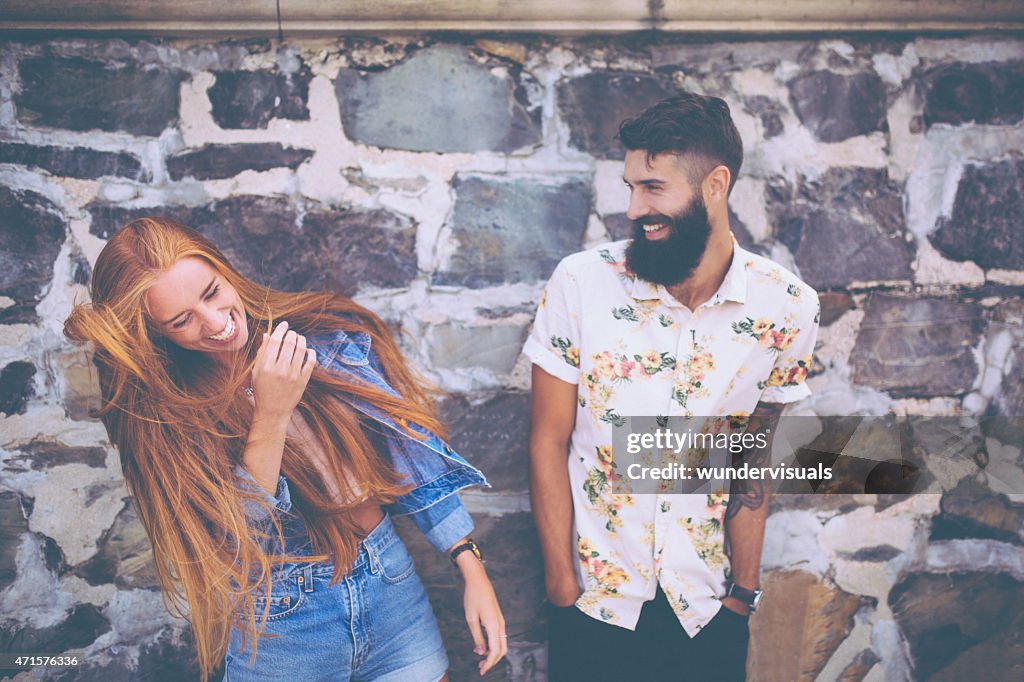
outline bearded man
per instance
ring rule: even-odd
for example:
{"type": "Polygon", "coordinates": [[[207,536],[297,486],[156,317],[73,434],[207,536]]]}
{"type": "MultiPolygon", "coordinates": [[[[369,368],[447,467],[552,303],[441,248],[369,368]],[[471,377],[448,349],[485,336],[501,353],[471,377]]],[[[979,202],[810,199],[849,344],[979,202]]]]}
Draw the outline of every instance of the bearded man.
{"type": "MultiPolygon", "coordinates": [[[[748,421],[748,431],[767,432],[785,405],[810,395],[805,382],[818,327],[818,298],[816,292],[783,267],[739,247],[730,230],[727,202],[743,160],[742,142],[724,100],[690,93],[667,99],[620,126],[619,138],[626,149],[623,178],[630,191],[628,215],[635,225],[635,237],[566,257],[557,267],[547,285],[524,352],[532,362],[531,484],[533,508],[541,541],[550,607],[549,673],[551,680],[743,680],[749,635],[748,618],[761,599],[759,575],[768,493],[759,480],[733,485],[729,494],[616,494],[612,487],[623,475],[612,450],[613,427],[629,416],[741,418],[748,421]]],[[[767,447],[745,453],[748,464],[766,465],[767,447]]]]}

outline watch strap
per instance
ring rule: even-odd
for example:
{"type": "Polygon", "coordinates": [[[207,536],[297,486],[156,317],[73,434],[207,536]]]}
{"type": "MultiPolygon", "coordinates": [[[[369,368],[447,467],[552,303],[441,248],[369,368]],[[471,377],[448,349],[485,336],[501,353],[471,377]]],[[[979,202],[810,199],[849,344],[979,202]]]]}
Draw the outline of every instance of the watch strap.
{"type": "Polygon", "coordinates": [[[467,551],[471,551],[478,559],[482,561],[482,555],[478,546],[471,538],[467,538],[467,540],[451,550],[449,557],[453,564],[456,564],[458,556],[467,551]]]}

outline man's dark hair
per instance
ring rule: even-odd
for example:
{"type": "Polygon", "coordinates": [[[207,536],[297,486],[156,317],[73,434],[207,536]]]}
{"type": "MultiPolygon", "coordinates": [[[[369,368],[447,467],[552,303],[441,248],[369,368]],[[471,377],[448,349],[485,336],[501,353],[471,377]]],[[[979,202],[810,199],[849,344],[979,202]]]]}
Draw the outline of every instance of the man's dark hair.
{"type": "Polygon", "coordinates": [[[696,187],[715,166],[724,165],[730,170],[730,192],[737,179],[743,156],[742,140],[731,116],[728,104],[721,98],[690,93],[684,93],[664,100],[646,110],[638,117],[623,121],[619,128],[618,137],[627,150],[642,150],[647,152],[649,161],[659,154],[668,153],[692,156],[694,162],[689,168],[689,181],[696,187]]]}

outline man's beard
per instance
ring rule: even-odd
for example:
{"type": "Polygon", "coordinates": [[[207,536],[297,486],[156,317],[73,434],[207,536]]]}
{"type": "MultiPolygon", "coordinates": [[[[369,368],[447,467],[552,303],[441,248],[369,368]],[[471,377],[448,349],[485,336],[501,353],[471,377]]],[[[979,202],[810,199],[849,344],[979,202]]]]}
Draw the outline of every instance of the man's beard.
{"type": "Polygon", "coordinates": [[[648,216],[634,221],[635,235],[625,254],[627,267],[640,278],[656,284],[671,286],[681,283],[691,275],[699,263],[706,249],[711,230],[706,208],[699,197],[695,197],[690,206],[677,216],[648,216]],[[669,237],[658,240],[648,240],[642,226],[667,222],[669,226],[669,237]]]}

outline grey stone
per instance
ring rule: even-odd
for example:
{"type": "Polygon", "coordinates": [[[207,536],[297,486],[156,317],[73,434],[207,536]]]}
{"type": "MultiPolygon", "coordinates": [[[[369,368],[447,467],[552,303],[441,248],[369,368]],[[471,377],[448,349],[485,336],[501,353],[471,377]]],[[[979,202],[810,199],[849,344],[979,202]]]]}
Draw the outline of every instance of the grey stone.
{"type": "MultiPolygon", "coordinates": [[[[143,680],[155,682],[173,682],[201,679],[196,658],[194,639],[190,629],[180,634],[166,628],[154,641],[139,646],[136,642],[118,647],[123,655],[108,657],[106,664],[89,661],[78,667],[55,670],[47,675],[55,682],[133,682],[143,680]]],[[[218,667],[211,676],[210,680],[220,680],[224,668],[218,667]]]]}
{"type": "Polygon", "coordinates": [[[744,99],[745,105],[749,112],[759,117],[761,121],[765,139],[769,139],[779,135],[785,130],[781,115],[786,111],[782,104],[768,97],[761,95],[757,95],[744,99]]]}
{"type": "Polygon", "coordinates": [[[972,348],[977,344],[984,325],[977,308],[970,303],[934,298],[907,298],[875,292],[867,301],[864,319],[851,356],[854,382],[890,392],[894,397],[929,397],[964,394],[969,391],[977,373],[977,367],[972,348]]]}
{"type": "MultiPolygon", "coordinates": [[[[545,642],[545,591],[541,553],[532,514],[516,513],[499,517],[477,515],[474,519],[476,525],[472,536],[482,549],[488,572],[504,614],[510,647],[545,642]]],[[[475,666],[479,658],[472,653],[473,644],[466,624],[462,598],[462,581],[453,575],[453,568],[447,558],[434,551],[410,522],[401,518],[398,525],[402,536],[415,559],[418,572],[426,588],[445,641],[451,663],[449,673],[452,680],[513,680],[508,661],[501,661],[494,671],[481,679],[475,666]]]]}
{"type": "Polygon", "coordinates": [[[431,327],[428,334],[430,348],[429,353],[434,367],[444,369],[461,369],[475,367],[480,367],[499,373],[511,372],[520,353],[527,332],[526,325],[508,325],[466,326],[455,323],[446,323],[431,327]]]}
{"type": "Polygon", "coordinates": [[[176,181],[188,176],[200,180],[217,179],[233,177],[245,170],[263,171],[279,167],[286,167],[294,170],[313,155],[313,150],[288,148],[276,143],[253,143],[255,144],[207,145],[198,150],[184,152],[168,158],[166,162],[169,175],[176,181]]]}
{"type": "Polygon", "coordinates": [[[10,163],[47,171],[56,176],[86,179],[94,179],[106,176],[119,176],[138,181],[148,181],[149,177],[142,167],[139,159],[134,155],[124,152],[107,152],[81,147],[39,146],[15,143],[0,143],[0,163],[10,163]]]}
{"type": "Polygon", "coordinates": [[[120,589],[147,589],[158,590],[160,586],[152,555],[152,546],[133,504],[128,502],[110,527],[98,541],[98,552],[75,569],[74,573],[93,585],[115,583],[120,589]]]}
{"type": "Polygon", "coordinates": [[[617,213],[604,216],[603,221],[608,232],[611,241],[618,241],[633,238],[635,232],[633,222],[628,217],[626,213],[617,213]]]}
{"type": "Polygon", "coordinates": [[[921,87],[925,92],[924,122],[929,127],[937,123],[945,123],[955,125],[972,122],[984,124],[1011,125],[1018,123],[1024,115],[1024,62],[966,64],[958,63],[939,66],[924,73],[921,79],[921,87]]]}
{"type": "Polygon", "coordinates": [[[307,107],[309,85],[312,75],[308,67],[304,66],[295,73],[276,73],[265,71],[215,71],[215,82],[208,90],[214,120],[224,129],[265,129],[271,119],[309,120],[309,111],[307,107]]]}
{"type": "Polygon", "coordinates": [[[138,135],[155,136],[178,121],[179,87],[187,75],[179,70],[145,67],[134,63],[120,64],[88,61],[77,58],[38,57],[26,59],[20,64],[21,91],[15,98],[19,120],[24,123],[80,131],[91,130],[122,131],[138,135]]]}
{"type": "Polygon", "coordinates": [[[564,256],[579,250],[591,207],[591,184],[588,179],[577,177],[564,178],[557,184],[538,178],[509,179],[492,176],[459,176],[454,179],[455,203],[448,224],[459,246],[446,269],[434,274],[433,283],[478,287],[509,282],[545,280],[564,256]]]}
{"type": "Polygon", "coordinates": [[[22,625],[15,621],[0,621],[0,651],[14,652],[58,654],[66,651],[82,649],[91,644],[101,635],[110,631],[110,624],[96,605],[86,603],[74,606],[66,619],[56,625],[37,629],[22,625]]]}
{"type": "Polygon", "coordinates": [[[16,191],[0,185],[0,296],[10,297],[23,306],[20,319],[10,319],[11,310],[4,310],[6,321],[30,321],[34,316],[34,308],[53,279],[53,265],[67,234],[66,224],[57,207],[40,194],[30,191],[16,191]]]}
{"type": "Polygon", "coordinates": [[[351,69],[341,70],[335,83],[346,135],[354,141],[384,148],[440,152],[511,151],[540,143],[540,107],[530,102],[527,91],[532,79],[518,67],[505,65],[508,75],[494,73],[491,66],[471,59],[463,47],[440,45],[417,52],[405,62],[379,72],[362,72],[351,69]]]}
{"type": "Polygon", "coordinates": [[[984,268],[1024,269],[1024,232],[1021,221],[1024,207],[1024,160],[1007,160],[982,166],[972,165],[966,166],[958,186],[951,217],[940,217],[929,239],[936,248],[947,257],[959,261],[972,261],[984,268]]]}
{"type": "Polygon", "coordinates": [[[1018,545],[1024,544],[1021,535],[1024,530],[1024,505],[1012,504],[1006,495],[995,493],[972,478],[964,478],[955,488],[944,493],[940,503],[940,514],[933,518],[930,541],[969,538],[991,539],[1018,545]]]}
{"type": "Polygon", "coordinates": [[[599,71],[559,82],[557,93],[560,113],[570,129],[570,143],[573,148],[587,152],[599,159],[625,159],[625,150],[617,139],[620,124],[626,119],[636,117],[649,107],[674,94],[671,88],[662,78],[645,74],[604,71],[599,71]]]}
{"type": "Polygon", "coordinates": [[[95,468],[104,468],[107,454],[104,448],[96,446],[69,446],[37,438],[25,445],[19,447],[16,451],[18,453],[7,458],[6,463],[8,467],[12,464],[27,466],[33,470],[43,470],[58,466],[70,464],[82,464],[95,468]]]}
{"type": "Polygon", "coordinates": [[[416,274],[415,227],[405,219],[382,210],[360,211],[311,206],[300,220],[298,209],[285,197],[236,196],[207,206],[197,207],[171,206],[129,209],[103,204],[93,204],[87,207],[92,216],[91,233],[106,239],[121,225],[143,216],[162,215],[177,220],[202,232],[214,242],[243,274],[260,283],[284,290],[324,289],[351,295],[366,285],[386,287],[406,286],[416,274]]]}
{"type": "Polygon", "coordinates": [[[536,309],[536,305],[531,302],[517,305],[501,305],[475,308],[475,312],[483,318],[493,320],[503,319],[524,313],[533,313],[536,309]]]}
{"type": "Polygon", "coordinates": [[[4,366],[0,373],[0,411],[7,415],[24,414],[28,400],[34,396],[34,376],[37,370],[32,363],[24,361],[15,361],[4,366]]]}
{"type": "Polygon", "coordinates": [[[837,142],[863,134],[887,130],[886,115],[886,93],[884,84],[878,76],[872,73],[864,73],[846,76],[827,71],[818,71],[799,76],[788,82],[792,105],[800,120],[823,142],[837,142]]]}
{"type": "Polygon", "coordinates": [[[814,181],[803,179],[795,190],[779,179],[772,180],[766,193],[766,203],[770,218],[776,227],[778,237],[793,253],[802,278],[814,288],[844,287],[856,282],[910,279],[914,248],[907,238],[901,189],[884,170],[871,169],[833,168],[814,181]]]}
{"type": "Polygon", "coordinates": [[[1024,584],[1005,574],[965,573],[935,574],[911,573],[891,590],[888,601],[913,657],[915,678],[925,680],[1008,679],[1007,672],[1024,666],[1024,645],[1018,636],[1024,627],[1024,584]]]}
{"type": "Polygon", "coordinates": [[[887,544],[877,545],[878,546],[867,547],[845,555],[848,560],[859,562],[885,562],[903,554],[903,550],[887,544]]]}
{"type": "Polygon", "coordinates": [[[19,494],[13,491],[0,491],[0,593],[16,580],[17,574],[17,554],[25,533],[28,533],[28,521],[19,494]]]}
{"type": "Polygon", "coordinates": [[[454,395],[442,402],[439,409],[441,419],[449,428],[449,441],[456,450],[484,472],[495,491],[529,491],[529,474],[530,396],[524,392],[504,391],[498,393],[484,396],[454,395]]]}

